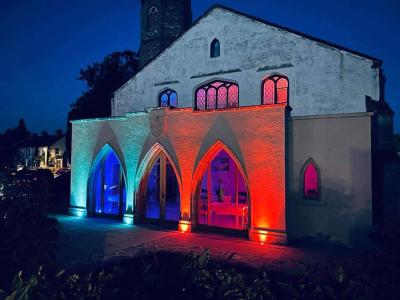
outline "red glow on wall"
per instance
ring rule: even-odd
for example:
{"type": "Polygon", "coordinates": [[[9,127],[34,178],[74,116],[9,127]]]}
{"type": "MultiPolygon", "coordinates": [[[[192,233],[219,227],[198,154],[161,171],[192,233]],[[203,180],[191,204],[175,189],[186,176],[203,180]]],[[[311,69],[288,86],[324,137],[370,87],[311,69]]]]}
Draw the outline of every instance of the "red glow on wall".
{"type": "MultiPolygon", "coordinates": [[[[263,243],[270,242],[269,236],[260,234],[253,228],[262,228],[265,232],[272,230],[286,232],[285,215],[285,136],[286,109],[284,105],[278,105],[270,106],[245,107],[234,110],[215,111],[204,113],[200,111],[194,112],[188,109],[170,110],[164,110],[164,117],[168,134],[162,137],[159,142],[164,144],[176,166],[176,173],[181,189],[181,201],[180,205],[181,219],[179,223],[179,232],[190,232],[191,227],[199,225],[199,207],[200,193],[199,188],[207,169],[222,150],[226,152],[231,160],[230,167],[237,166],[241,176],[236,176],[239,188],[231,190],[238,196],[231,196],[231,200],[240,212],[237,224],[246,226],[234,226],[240,230],[249,229],[249,235],[251,239],[263,243]],[[248,206],[242,211],[241,204],[247,196],[248,206]],[[186,219],[189,223],[181,222],[186,219]],[[218,134],[214,134],[217,127],[218,134]]],[[[211,191],[214,195],[218,191],[224,190],[224,195],[220,196],[221,203],[229,202],[227,183],[223,178],[221,190],[217,184],[211,191]]],[[[199,89],[196,94],[204,95],[205,90],[199,89]]]]}
{"type": "Polygon", "coordinates": [[[191,223],[189,221],[181,220],[180,219],[178,227],[178,231],[182,233],[186,233],[191,231],[191,223]]]}

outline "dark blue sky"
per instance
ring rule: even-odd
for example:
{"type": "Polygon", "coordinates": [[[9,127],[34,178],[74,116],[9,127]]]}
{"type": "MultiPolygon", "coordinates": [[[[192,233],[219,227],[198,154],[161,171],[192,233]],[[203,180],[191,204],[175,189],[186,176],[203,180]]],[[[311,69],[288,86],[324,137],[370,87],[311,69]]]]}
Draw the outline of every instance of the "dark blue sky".
{"type": "MultiPolygon", "coordinates": [[[[88,64],[101,60],[106,55],[118,50],[137,50],[139,43],[139,18],[140,0],[22,0],[16,1],[0,0],[0,131],[16,125],[20,117],[25,118],[28,128],[38,132],[44,129],[52,132],[57,128],[65,128],[69,105],[81,94],[85,87],[80,81],[76,80],[80,69],[88,64]]],[[[218,3],[270,21],[368,54],[384,60],[384,68],[387,78],[387,99],[395,111],[400,112],[400,0],[336,0],[314,1],[288,0],[273,1],[265,0],[192,0],[193,15],[195,19],[212,5],[218,3]]],[[[400,132],[400,117],[396,116],[396,131],[400,132]]]]}

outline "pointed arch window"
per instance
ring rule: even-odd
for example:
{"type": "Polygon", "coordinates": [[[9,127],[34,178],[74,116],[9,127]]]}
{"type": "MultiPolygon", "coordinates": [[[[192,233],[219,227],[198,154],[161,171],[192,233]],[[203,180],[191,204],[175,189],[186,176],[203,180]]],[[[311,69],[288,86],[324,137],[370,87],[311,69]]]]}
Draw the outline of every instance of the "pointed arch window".
{"type": "Polygon", "coordinates": [[[238,85],[232,82],[218,80],[206,84],[200,87],[196,90],[195,97],[195,109],[200,110],[222,109],[229,108],[234,108],[239,106],[239,89],[238,85]]]}
{"type": "Polygon", "coordinates": [[[311,159],[309,159],[305,164],[303,168],[303,198],[307,200],[319,200],[320,192],[320,177],[318,169],[316,163],[311,159]]]}
{"type": "Polygon", "coordinates": [[[270,77],[269,77],[264,80],[262,86],[262,104],[271,104],[288,103],[289,93],[289,82],[287,77],[280,75],[275,75],[270,77]]]}
{"type": "Polygon", "coordinates": [[[151,7],[148,12],[147,19],[147,26],[149,31],[151,31],[155,30],[156,25],[158,16],[158,11],[156,7],[151,7]]]}
{"type": "Polygon", "coordinates": [[[176,91],[169,89],[162,91],[159,96],[159,107],[167,107],[176,108],[178,105],[178,96],[176,92],[176,91]]]}
{"type": "Polygon", "coordinates": [[[126,202],[126,193],[125,178],[120,161],[113,149],[107,145],[102,153],[102,157],[98,159],[89,180],[89,186],[90,190],[88,194],[89,200],[89,207],[91,207],[90,214],[105,216],[117,216],[122,218],[125,212],[126,202]]]}
{"type": "Polygon", "coordinates": [[[220,56],[220,43],[218,39],[214,39],[211,44],[210,49],[210,56],[211,58],[215,58],[220,56]]]}

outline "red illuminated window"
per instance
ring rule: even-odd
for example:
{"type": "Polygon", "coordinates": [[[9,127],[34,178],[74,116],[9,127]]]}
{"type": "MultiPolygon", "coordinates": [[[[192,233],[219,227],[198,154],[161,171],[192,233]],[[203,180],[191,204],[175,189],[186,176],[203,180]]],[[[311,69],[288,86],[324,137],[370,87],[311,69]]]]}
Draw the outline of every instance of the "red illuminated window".
{"type": "Polygon", "coordinates": [[[223,81],[213,81],[197,89],[195,95],[196,99],[195,104],[195,108],[199,110],[207,110],[216,109],[233,108],[239,106],[239,88],[237,84],[231,82],[223,81]]]}
{"type": "Polygon", "coordinates": [[[288,103],[289,93],[289,82],[287,78],[283,76],[278,75],[272,76],[264,80],[262,87],[262,104],[288,103]]]}
{"type": "Polygon", "coordinates": [[[168,89],[169,90],[165,90],[159,94],[159,107],[171,107],[175,108],[179,105],[177,104],[178,98],[177,94],[175,91],[168,89]]]}
{"type": "Polygon", "coordinates": [[[319,173],[315,162],[311,159],[307,161],[303,170],[304,174],[302,175],[304,176],[303,181],[304,188],[303,193],[303,198],[309,200],[318,200],[319,198],[319,173]]]}

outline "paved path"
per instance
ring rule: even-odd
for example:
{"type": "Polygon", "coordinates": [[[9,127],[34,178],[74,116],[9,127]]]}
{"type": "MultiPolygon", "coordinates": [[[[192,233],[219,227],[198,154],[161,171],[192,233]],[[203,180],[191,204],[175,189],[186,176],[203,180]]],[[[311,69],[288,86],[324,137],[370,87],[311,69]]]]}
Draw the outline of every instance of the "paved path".
{"type": "Polygon", "coordinates": [[[57,260],[62,266],[84,262],[89,262],[111,256],[117,255],[130,256],[145,252],[154,252],[162,250],[185,253],[194,252],[200,253],[206,249],[210,250],[211,256],[216,259],[257,267],[266,267],[271,270],[289,270],[297,266],[299,261],[324,264],[331,261],[345,260],[349,253],[344,249],[325,247],[312,247],[304,248],[265,244],[261,245],[244,239],[206,233],[180,233],[176,231],[170,231],[152,227],[126,225],[114,220],[91,218],[81,218],[59,215],[52,215],[60,222],[61,239],[57,256],[57,260]]]}

